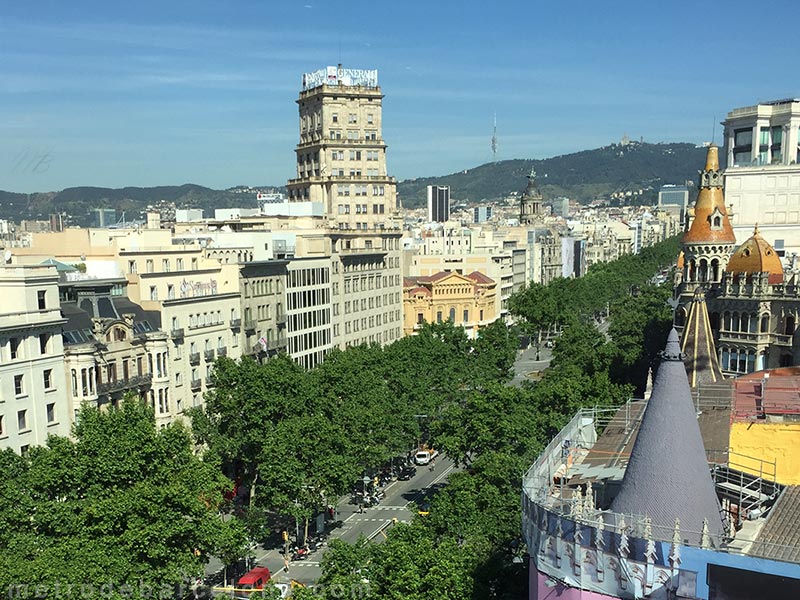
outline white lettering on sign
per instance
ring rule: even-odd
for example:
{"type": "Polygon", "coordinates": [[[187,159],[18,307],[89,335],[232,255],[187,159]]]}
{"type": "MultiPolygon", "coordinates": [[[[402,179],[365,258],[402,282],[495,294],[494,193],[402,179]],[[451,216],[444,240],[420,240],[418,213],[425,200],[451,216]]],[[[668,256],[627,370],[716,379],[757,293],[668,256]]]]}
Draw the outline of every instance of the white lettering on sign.
{"type": "Polygon", "coordinates": [[[338,69],[337,67],[329,66],[327,67],[310,73],[306,73],[302,75],[303,90],[309,90],[322,85],[336,85],[341,82],[344,85],[351,86],[378,87],[378,70],[350,69],[338,69]]]}

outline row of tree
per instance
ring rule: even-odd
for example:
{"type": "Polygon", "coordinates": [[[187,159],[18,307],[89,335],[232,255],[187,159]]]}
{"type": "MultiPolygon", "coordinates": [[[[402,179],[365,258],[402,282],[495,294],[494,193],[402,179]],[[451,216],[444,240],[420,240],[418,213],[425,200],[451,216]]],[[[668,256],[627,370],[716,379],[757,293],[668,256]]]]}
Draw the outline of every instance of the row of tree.
{"type": "Polygon", "coordinates": [[[300,598],[325,598],[352,592],[366,598],[428,599],[517,598],[526,595],[526,568],[519,526],[521,478],[543,446],[583,406],[616,406],[627,400],[638,386],[643,388],[648,366],[654,365],[672,319],[668,305],[669,287],[649,284],[651,277],[676,257],[676,241],[672,240],[647,251],[643,256],[629,257],[592,270],[590,279],[583,283],[560,281],[532,292],[530,288],[512,300],[512,306],[526,308],[533,317],[528,327],[546,329],[557,323],[563,326],[554,346],[552,362],[540,380],[513,387],[500,379],[482,387],[470,389],[457,398],[445,399],[430,430],[437,448],[468,469],[451,475],[448,485],[434,494],[428,515],[394,527],[381,545],[333,543],[323,562],[322,586],[317,592],[301,591],[300,598]],[[608,303],[612,305],[606,334],[601,333],[594,318],[608,303]],[[536,303],[538,298],[547,297],[555,307],[545,319],[536,303]]]}
{"type": "Polygon", "coordinates": [[[214,387],[205,397],[205,406],[191,415],[196,440],[205,446],[205,455],[221,463],[229,477],[237,481],[248,493],[240,500],[254,534],[265,527],[258,517],[277,513],[307,520],[320,507],[337,502],[367,471],[411,451],[420,440],[426,438],[441,412],[472,391],[482,389],[510,377],[517,341],[501,322],[484,329],[476,340],[469,340],[462,329],[448,323],[425,325],[416,336],[404,338],[387,347],[365,346],[330,352],[323,364],[308,372],[283,355],[261,364],[249,358],[217,360],[213,373],[214,387]]]}

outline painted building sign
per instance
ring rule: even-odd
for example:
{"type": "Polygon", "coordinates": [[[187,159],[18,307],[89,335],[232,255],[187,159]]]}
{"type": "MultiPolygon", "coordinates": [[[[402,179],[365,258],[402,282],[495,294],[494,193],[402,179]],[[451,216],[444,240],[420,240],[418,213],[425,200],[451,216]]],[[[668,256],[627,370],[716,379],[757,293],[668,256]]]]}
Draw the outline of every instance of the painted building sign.
{"type": "Polygon", "coordinates": [[[217,282],[213,279],[207,282],[202,282],[190,281],[183,279],[180,286],[180,297],[183,298],[204,296],[217,294],[217,282]]]}

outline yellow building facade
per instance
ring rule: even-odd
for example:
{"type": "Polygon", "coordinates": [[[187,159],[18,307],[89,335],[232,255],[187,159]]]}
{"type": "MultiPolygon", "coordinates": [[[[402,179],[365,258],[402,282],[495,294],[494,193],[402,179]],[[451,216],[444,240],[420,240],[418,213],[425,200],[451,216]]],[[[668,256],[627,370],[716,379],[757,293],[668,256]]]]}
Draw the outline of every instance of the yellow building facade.
{"type": "Polygon", "coordinates": [[[494,280],[476,271],[464,276],[458,273],[441,271],[431,275],[404,278],[403,297],[404,335],[411,335],[425,323],[442,322],[448,320],[464,328],[470,338],[476,337],[478,330],[496,320],[499,316],[497,309],[497,286],[494,280]]]}

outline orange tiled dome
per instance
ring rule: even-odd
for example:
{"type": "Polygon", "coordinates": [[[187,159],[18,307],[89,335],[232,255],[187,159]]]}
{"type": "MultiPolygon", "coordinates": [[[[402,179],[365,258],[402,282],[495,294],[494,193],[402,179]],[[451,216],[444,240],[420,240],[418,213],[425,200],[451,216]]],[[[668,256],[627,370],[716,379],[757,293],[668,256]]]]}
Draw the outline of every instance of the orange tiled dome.
{"type": "Polygon", "coordinates": [[[726,267],[726,271],[736,273],[745,273],[749,274],[767,272],[769,276],[769,283],[783,283],[783,269],[781,261],[774,249],[759,233],[757,226],[753,235],[739,246],[731,257],[726,267]]]}
{"type": "Polygon", "coordinates": [[[701,174],[700,187],[694,207],[694,218],[689,229],[683,236],[682,243],[713,243],[734,244],[736,239],[725,208],[721,176],[719,169],[718,147],[713,145],[708,148],[705,168],[701,174]]]}

